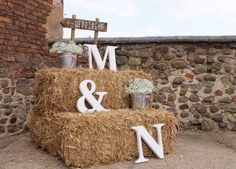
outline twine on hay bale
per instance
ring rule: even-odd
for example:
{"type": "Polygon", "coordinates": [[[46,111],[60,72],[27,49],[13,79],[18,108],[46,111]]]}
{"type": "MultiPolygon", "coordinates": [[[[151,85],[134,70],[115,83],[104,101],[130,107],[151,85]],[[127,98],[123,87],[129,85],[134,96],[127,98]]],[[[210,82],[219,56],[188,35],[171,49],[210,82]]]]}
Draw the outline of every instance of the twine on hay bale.
{"type": "Polygon", "coordinates": [[[73,69],[58,69],[54,68],[52,69],[47,69],[39,70],[36,75],[36,82],[33,88],[33,92],[35,96],[35,103],[33,108],[35,112],[42,116],[47,112],[53,111],[58,113],[67,111],[70,112],[76,112],[76,102],[81,96],[79,89],[79,85],[81,81],[88,79],[93,80],[96,84],[96,91],[100,92],[105,91],[109,93],[104,97],[102,104],[105,108],[110,109],[115,109],[130,108],[130,98],[125,89],[125,87],[128,83],[128,80],[135,77],[144,78],[151,80],[151,75],[143,72],[144,71],[134,71],[130,70],[113,72],[108,70],[99,71],[97,70],[90,70],[81,68],[73,69]]]}
{"type": "MultiPolygon", "coordinates": [[[[28,120],[30,134],[33,139],[34,140],[51,154],[58,153],[65,162],[67,166],[83,167],[87,167],[96,165],[107,164],[134,159],[136,159],[138,155],[135,132],[130,128],[132,127],[140,125],[144,126],[153,136],[156,140],[156,131],[152,125],[159,123],[164,123],[165,125],[162,130],[163,143],[164,147],[164,152],[167,154],[173,151],[172,145],[175,139],[178,124],[174,115],[168,112],[155,109],[143,110],[136,110],[134,111],[127,109],[119,110],[112,110],[108,112],[102,112],[81,114],[77,113],[56,113],[46,117],[41,117],[30,113],[30,117],[28,120]]],[[[145,156],[153,156],[153,154],[145,144],[144,146],[144,152],[145,156]]]]}

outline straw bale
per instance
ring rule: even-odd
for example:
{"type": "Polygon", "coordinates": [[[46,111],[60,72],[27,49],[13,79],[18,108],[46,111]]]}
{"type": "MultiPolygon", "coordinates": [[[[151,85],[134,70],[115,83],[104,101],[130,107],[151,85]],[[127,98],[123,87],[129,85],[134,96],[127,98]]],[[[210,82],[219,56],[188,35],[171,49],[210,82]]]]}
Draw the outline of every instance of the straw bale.
{"type": "MultiPolygon", "coordinates": [[[[139,125],[143,126],[152,134],[156,140],[156,131],[152,125],[159,123],[164,123],[165,125],[162,130],[162,134],[165,154],[171,153],[173,150],[173,144],[176,134],[177,121],[173,114],[168,112],[155,109],[143,110],[137,110],[121,109],[119,110],[112,110],[108,112],[101,112],[81,114],[79,113],[69,113],[65,112],[61,113],[56,113],[52,115],[54,117],[43,117],[37,116],[37,119],[32,121],[40,121],[29,126],[31,128],[39,128],[36,130],[30,128],[31,136],[36,137],[39,142],[43,145],[45,149],[51,152],[57,152],[65,162],[67,166],[82,167],[86,167],[123,161],[136,159],[138,155],[135,132],[130,128],[139,125]],[[49,123],[50,120],[54,123],[49,123]],[[40,122],[42,120],[45,122],[40,122]]],[[[145,144],[144,146],[144,154],[147,156],[153,156],[153,154],[145,144]]]]}
{"type": "Polygon", "coordinates": [[[54,69],[47,69],[39,70],[36,75],[36,82],[33,88],[34,95],[36,96],[35,101],[34,108],[33,106],[34,111],[39,113],[39,115],[45,115],[45,113],[51,111],[60,113],[61,112],[76,112],[76,102],[81,96],[79,89],[79,85],[81,81],[88,79],[93,80],[96,84],[96,91],[105,91],[109,93],[104,97],[102,104],[105,108],[110,109],[115,109],[130,108],[130,97],[126,92],[125,87],[129,79],[136,77],[145,78],[151,80],[151,75],[143,72],[144,71],[134,71],[130,70],[122,71],[115,72],[107,70],[100,71],[96,70],[90,70],[81,68],[73,69],[54,69]]]}
{"type": "Polygon", "coordinates": [[[60,134],[61,129],[62,131],[62,126],[55,120],[51,119],[53,118],[53,116],[49,117],[49,115],[47,118],[40,116],[36,115],[33,111],[30,110],[28,113],[27,118],[27,125],[32,141],[34,142],[43,149],[46,150],[47,150],[48,153],[52,155],[59,155],[58,152],[60,148],[61,143],[60,134]]]}

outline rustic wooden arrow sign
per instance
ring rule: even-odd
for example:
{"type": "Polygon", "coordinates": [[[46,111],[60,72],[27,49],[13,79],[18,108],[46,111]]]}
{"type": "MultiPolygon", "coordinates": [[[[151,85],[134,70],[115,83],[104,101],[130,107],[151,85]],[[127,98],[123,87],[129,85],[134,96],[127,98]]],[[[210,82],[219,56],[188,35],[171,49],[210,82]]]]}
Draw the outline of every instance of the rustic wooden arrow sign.
{"type": "Polygon", "coordinates": [[[87,20],[77,19],[64,18],[61,22],[62,26],[67,28],[80,29],[91,30],[105,32],[107,31],[107,23],[103,22],[99,22],[87,20]]]}
{"type": "Polygon", "coordinates": [[[84,20],[80,19],[76,19],[76,15],[73,15],[72,18],[65,18],[60,22],[63,27],[67,28],[71,28],[71,40],[75,41],[75,29],[79,29],[90,30],[96,31],[94,33],[94,44],[97,44],[98,42],[98,33],[99,31],[104,32],[108,31],[107,30],[107,26],[108,24],[104,22],[99,22],[99,20],[100,19],[96,18],[96,21],[84,20]]]}

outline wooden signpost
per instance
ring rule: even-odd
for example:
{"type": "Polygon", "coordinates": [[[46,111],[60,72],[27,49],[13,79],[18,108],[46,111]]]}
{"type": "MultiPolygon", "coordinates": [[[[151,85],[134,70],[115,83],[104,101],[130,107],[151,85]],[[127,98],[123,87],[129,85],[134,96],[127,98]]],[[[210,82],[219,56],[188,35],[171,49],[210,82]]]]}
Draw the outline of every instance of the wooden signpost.
{"type": "Polygon", "coordinates": [[[97,46],[98,40],[98,32],[106,32],[107,30],[107,26],[108,24],[104,22],[99,22],[99,18],[95,18],[97,19],[94,21],[78,19],[76,19],[76,15],[73,15],[72,18],[65,18],[61,21],[61,25],[66,28],[71,28],[71,40],[75,41],[75,29],[79,29],[90,30],[94,31],[94,44],[96,44],[97,46]]]}

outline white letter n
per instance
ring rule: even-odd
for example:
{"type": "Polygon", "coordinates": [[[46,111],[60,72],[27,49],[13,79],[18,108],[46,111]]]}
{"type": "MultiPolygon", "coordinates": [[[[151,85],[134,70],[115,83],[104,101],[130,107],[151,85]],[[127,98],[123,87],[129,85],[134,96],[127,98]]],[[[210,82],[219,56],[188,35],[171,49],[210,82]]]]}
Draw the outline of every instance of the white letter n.
{"type": "Polygon", "coordinates": [[[154,153],[155,155],[161,159],[165,158],[164,157],[164,154],[162,140],[161,129],[164,124],[155,124],[157,125],[152,125],[156,128],[157,132],[158,140],[158,144],[155,140],[148,132],[143,126],[139,126],[133,127],[131,128],[136,131],[137,139],[138,149],[139,155],[138,160],[135,161],[135,163],[139,163],[146,162],[149,160],[145,158],[143,154],[142,139],[154,153]]]}
{"type": "Polygon", "coordinates": [[[100,54],[96,45],[86,44],[85,44],[88,48],[88,52],[89,68],[92,69],[93,69],[92,58],[93,56],[97,66],[98,70],[102,70],[104,69],[107,58],[108,56],[109,58],[109,69],[115,71],[117,70],[116,62],[115,49],[118,47],[114,46],[107,46],[103,60],[102,59],[100,54]]]}

